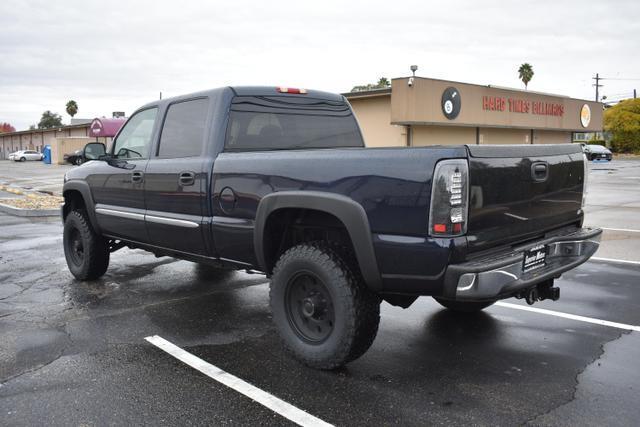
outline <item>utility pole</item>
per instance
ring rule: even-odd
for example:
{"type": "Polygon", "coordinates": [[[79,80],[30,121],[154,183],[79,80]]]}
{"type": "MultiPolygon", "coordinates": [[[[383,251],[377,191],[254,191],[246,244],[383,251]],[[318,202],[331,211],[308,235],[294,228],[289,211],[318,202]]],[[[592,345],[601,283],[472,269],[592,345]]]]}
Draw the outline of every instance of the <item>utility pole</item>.
{"type": "Polygon", "coordinates": [[[633,92],[633,98],[636,99],[636,89],[634,89],[633,92]]]}
{"type": "Polygon", "coordinates": [[[161,101],[162,97],[162,93],[160,90],[159,94],[159,98],[161,101]]]}
{"type": "Polygon", "coordinates": [[[596,83],[592,86],[595,86],[595,101],[598,102],[599,100],[599,88],[603,86],[599,84],[599,80],[603,79],[599,77],[599,73],[596,73],[596,76],[592,78],[596,83]]]}

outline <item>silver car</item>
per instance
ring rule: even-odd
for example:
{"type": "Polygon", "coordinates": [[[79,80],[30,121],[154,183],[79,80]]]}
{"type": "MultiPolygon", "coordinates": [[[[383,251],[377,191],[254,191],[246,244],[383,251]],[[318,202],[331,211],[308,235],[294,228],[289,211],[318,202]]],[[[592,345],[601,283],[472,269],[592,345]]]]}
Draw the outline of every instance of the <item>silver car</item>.
{"type": "Polygon", "coordinates": [[[20,150],[22,151],[17,151],[9,154],[8,159],[10,160],[23,162],[29,160],[39,161],[43,159],[43,154],[36,151],[30,150],[20,150]]]}

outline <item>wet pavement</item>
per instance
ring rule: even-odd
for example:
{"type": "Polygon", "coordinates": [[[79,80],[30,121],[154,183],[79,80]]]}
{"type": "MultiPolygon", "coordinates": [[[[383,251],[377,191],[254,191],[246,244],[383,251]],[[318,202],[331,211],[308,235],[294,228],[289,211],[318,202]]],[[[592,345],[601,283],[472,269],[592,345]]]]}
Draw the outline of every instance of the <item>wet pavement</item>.
{"type": "Polygon", "coordinates": [[[63,176],[65,172],[73,167],[72,165],[66,165],[46,164],[40,161],[15,162],[7,160],[0,160],[0,184],[10,185],[29,190],[38,190],[53,193],[58,195],[62,192],[63,176]]]}
{"type": "MultiPolygon", "coordinates": [[[[19,218],[0,214],[0,425],[287,425],[286,419],[182,363],[143,340],[156,334],[234,375],[327,422],[339,425],[416,425],[449,424],[506,425],[636,425],[640,412],[640,333],[496,305],[474,315],[457,315],[443,309],[430,298],[421,298],[407,310],[383,303],[380,331],[371,349],[361,358],[336,372],[321,372],[304,367],[283,352],[273,327],[268,306],[268,285],[264,276],[217,270],[166,257],[158,258],[143,251],[124,249],[113,254],[107,274],[97,282],[76,282],[67,269],[61,245],[62,228],[58,218],[19,218]]],[[[640,325],[640,265],[594,260],[564,275],[559,281],[561,300],[533,305],[541,308],[636,326],[640,325]]],[[[591,163],[589,202],[587,206],[587,224],[607,227],[598,257],[640,261],[640,203],[640,162],[591,163]]],[[[54,178],[39,175],[28,179],[57,185],[54,178]]]]}
{"type": "MultiPolygon", "coordinates": [[[[113,254],[109,272],[100,280],[83,283],[74,280],[66,268],[61,247],[61,226],[57,219],[26,219],[0,215],[0,412],[4,425],[58,425],[285,424],[289,421],[190,368],[143,340],[156,334],[236,376],[324,420],[339,425],[399,424],[404,425],[445,424],[634,425],[640,413],[639,333],[496,306],[476,315],[459,316],[443,309],[429,298],[422,298],[406,311],[383,303],[380,332],[369,353],[337,372],[319,372],[302,366],[282,351],[269,317],[268,288],[264,276],[216,270],[169,258],[157,258],[142,251],[124,249],[113,254]]],[[[632,325],[640,325],[640,270],[639,266],[592,261],[563,276],[558,282],[563,292],[560,301],[533,306],[632,325]]]]}

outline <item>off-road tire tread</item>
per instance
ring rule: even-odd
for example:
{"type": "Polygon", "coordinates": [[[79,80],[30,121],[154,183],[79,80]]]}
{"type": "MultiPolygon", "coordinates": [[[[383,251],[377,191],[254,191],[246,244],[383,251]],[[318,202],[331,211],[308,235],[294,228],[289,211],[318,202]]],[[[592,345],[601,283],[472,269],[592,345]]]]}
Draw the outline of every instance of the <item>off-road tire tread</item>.
{"type": "MultiPolygon", "coordinates": [[[[294,259],[302,257],[315,263],[327,271],[329,275],[335,278],[333,285],[338,287],[342,298],[350,300],[351,311],[345,314],[348,323],[347,330],[336,351],[328,358],[314,358],[307,354],[300,354],[290,347],[285,339],[280,336],[286,350],[295,357],[310,367],[327,370],[336,369],[356,359],[364,354],[372,344],[377,334],[380,317],[380,298],[367,289],[357,266],[348,261],[350,257],[348,251],[344,248],[324,242],[311,242],[298,245],[290,248],[284,252],[277,262],[273,274],[273,278],[277,278],[281,269],[294,259]]],[[[274,307],[274,285],[272,280],[270,295],[271,306],[274,307]]]]}
{"type": "Polygon", "coordinates": [[[96,233],[92,227],[87,217],[87,213],[84,210],[78,209],[70,212],[65,221],[65,226],[72,216],[79,222],[78,228],[82,236],[88,236],[88,245],[85,245],[85,258],[87,262],[81,272],[77,274],[72,272],[77,279],[82,280],[94,280],[105,274],[109,264],[110,254],[108,242],[105,238],[96,233]]]}

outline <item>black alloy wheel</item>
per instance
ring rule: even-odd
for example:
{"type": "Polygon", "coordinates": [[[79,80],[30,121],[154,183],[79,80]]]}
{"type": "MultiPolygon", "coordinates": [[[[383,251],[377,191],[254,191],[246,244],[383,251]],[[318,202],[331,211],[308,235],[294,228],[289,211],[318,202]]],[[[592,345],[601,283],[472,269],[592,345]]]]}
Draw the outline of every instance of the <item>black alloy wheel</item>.
{"type": "Polygon", "coordinates": [[[332,300],[326,286],[318,276],[309,271],[303,271],[293,276],[287,285],[285,301],[287,316],[291,326],[301,339],[310,343],[322,343],[330,336],[334,328],[335,316],[332,300]]]}
{"type": "Polygon", "coordinates": [[[380,313],[380,297],[369,290],[364,282],[351,252],[326,242],[308,242],[289,248],[279,257],[272,275],[270,289],[270,305],[276,329],[286,349],[296,358],[310,367],[321,369],[335,369],[363,355],[374,341],[378,328],[380,313]]]}
{"type": "Polygon", "coordinates": [[[68,245],[69,249],[68,252],[70,261],[77,267],[81,267],[84,261],[85,257],[83,241],[80,232],[77,228],[72,228],[69,233],[68,241],[68,245]]]}
{"type": "Polygon", "coordinates": [[[68,268],[75,278],[81,280],[90,280],[95,279],[103,275],[108,268],[110,255],[108,240],[95,232],[90,223],[84,210],[73,210],[66,216],[63,231],[63,246],[68,268]]]}

